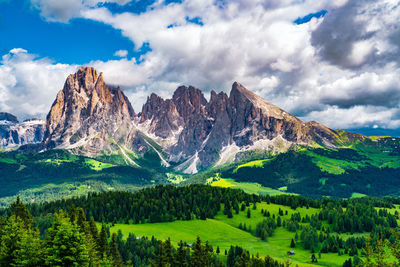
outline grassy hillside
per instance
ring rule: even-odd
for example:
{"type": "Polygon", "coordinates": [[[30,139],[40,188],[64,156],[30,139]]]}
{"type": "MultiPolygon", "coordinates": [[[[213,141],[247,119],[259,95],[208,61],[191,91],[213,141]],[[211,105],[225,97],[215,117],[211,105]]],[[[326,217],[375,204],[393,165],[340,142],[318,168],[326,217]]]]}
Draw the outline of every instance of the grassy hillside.
{"type": "Polygon", "coordinates": [[[211,183],[215,186],[238,188],[250,193],[274,195],[284,193],[300,194],[315,197],[352,197],[366,195],[379,196],[400,194],[400,138],[378,137],[359,139],[350,139],[343,131],[342,148],[337,149],[298,147],[287,152],[276,155],[251,153],[239,162],[209,168],[201,173],[191,176],[175,172],[172,167],[162,166],[160,156],[166,158],[157,145],[152,143],[153,148],[143,155],[139,155],[115,143],[115,150],[101,155],[95,159],[71,154],[64,150],[55,150],[34,154],[23,154],[16,151],[0,152],[0,205],[9,204],[9,197],[19,194],[26,201],[40,201],[80,195],[90,192],[120,189],[133,190],[145,186],[163,183],[172,183],[178,185],[196,183],[211,183]]]}
{"type": "MultiPolygon", "coordinates": [[[[289,219],[294,212],[298,212],[303,216],[315,214],[320,210],[312,208],[297,208],[295,211],[286,206],[275,204],[268,204],[264,202],[258,204],[256,210],[252,209],[252,204],[250,204],[251,214],[251,218],[247,218],[246,212],[242,211],[230,218],[223,214],[222,209],[214,219],[183,221],[178,221],[161,223],[135,224],[116,224],[110,227],[111,232],[117,232],[121,230],[125,237],[130,233],[134,233],[137,236],[152,236],[164,240],[170,237],[174,244],[182,240],[189,244],[194,242],[198,235],[203,240],[208,240],[215,249],[218,245],[224,258],[224,251],[229,249],[231,245],[237,245],[247,249],[254,255],[258,253],[261,256],[269,255],[277,259],[284,260],[290,258],[294,264],[301,266],[313,266],[310,260],[311,254],[310,250],[306,250],[300,240],[296,242],[296,247],[291,249],[290,245],[291,239],[295,237],[295,232],[291,232],[283,227],[278,227],[272,236],[267,241],[263,241],[259,238],[255,236],[256,225],[265,218],[261,213],[261,209],[270,211],[272,217],[273,215],[277,217],[280,208],[289,214],[281,216],[283,220],[289,219]],[[240,223],[251,226],[251,231],[245,231],[238,228],[240,223]],[[286,252],[290,250],[294,250],[296,254],[292,256],[288,257],[286,252]]],[[[328,266],[337,267],[342,266],[343,262],[349,258],[348,254],[339,256],[338,253],[322,253],[321,258],[318,259],[318,266],[328,266]]],[[[363,234],[341,234],[340,236],[345,239],[352,237],[369,235],[365,233],[363,234]]],[[[393,213],[397,209],[392,209],[393,213]]]]}
{"type": "Polygon", "coordinates": [[[212,178],[210,181],[211,186],[214,186],[228,188],[240,189],[249,194],[266,195],[277,195],[286,194],[284,188],[281,188],[278,190],[262,186],[261,185],[257,183],[237,182],[235,180],[231,179],[216,178],[212,178]]]}
{"type": "MultiPolygon", "coordinates": [[[[287,192],[296,193],[316,197],[326,196],[339,197],[350,197],[354,194],[360,194],[377,196],[394,195],[400,195],[400,139],[383,137],[368,139],[347,144],[347,147],[336,149],[301,147],[267,158],[256,159],[248,161],[244,160],[221,168],[207,175],[212,178],[217,172],[223,179],[234,179],[236,187],[240,183],[256,183],[263,187],[279,190],[279,188],[287,188],[287,192]]],[[[198,174],[194,179],[203,178],[205,174],[198,174]]]]}
{"type": "MultiPolygon", "coordinates": [[[[59,199],[60,198],[77,196],[85,194],[89,192],[113,190],[127,190],[134,191],[141,187],[154,184],[165,183],[167,177],[160,172],[149,168],[141,168],[124,164],[125,165],[118,165],[118,154],[108,157],[104,156],[97,159],[90,158],[71,154],[64,150],[52,150],[41,153],[33,154],[23,154],[15,152],[10,152],[0,153],[0,206],[8,205],[14,195],[20,195],[23,200],[28,202],[59,199]]],[[[122,157],[119,157],[120,161],[123,161],[122,157]]]]}
{"type": "MultiPolygon", "coordinates": [[[[378,239],[383,238],[386,245],[388,260],[393,261],[394,259],[388,246],[398,241],[400,246],[400,239],[394,231],[399,225],[400,198],[360,198],[336,200],[332,199],[312,199],[301,196],[288,195],[260,196],[247,194],[240,190],[202,185],[196,185],[177,187],[171,185],[146,188],[135,193],[121,192],[94,193],[82,197],[37,204],[27,205],[44,236],[53,214],[62,209],[77,216],[77,209],[82,208],[87,218],[92,217],[100,226],[100,222],[107,222],[111,232],[123,238],[118,232],[120,231],[126,240],[130,233],[140,237],[145,236],[152,240],[152,236],[162,240],[170,238],[175,247],[180,240],[192,245],[198,235],[203,241],[207,241],[215,248],[221,251],[219,257],[226,262],[225,250],[229,251],[232,246],[242,247],[254,255],[269,256],[282,261],[289,259],[300,266],[312,266],[311,258],[314,250],[320,266],[341,267],[344,261],[356,255],[362,259],[364,258],[363,249],[370,237],[372,246],[378,247],[378,239]],[[295,251],[295,255],[287,256],[289,250],[295,251]]],[[[0,210],[2,215],[8,215],[10,210],[0,210]]]]}

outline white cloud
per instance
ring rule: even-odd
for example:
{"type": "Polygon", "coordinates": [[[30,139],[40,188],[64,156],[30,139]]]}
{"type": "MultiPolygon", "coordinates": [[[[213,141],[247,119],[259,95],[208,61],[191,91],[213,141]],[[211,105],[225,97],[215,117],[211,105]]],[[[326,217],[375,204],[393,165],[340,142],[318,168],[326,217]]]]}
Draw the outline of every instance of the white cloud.
{"type": "Polygon", "coordinates": [[[13,48],[15,49],[11,49],[9,52],[12,54],[14,54],[27,53],[27,50],[20,48],[13,48]]]}
{"type": "Polygon", "coordinates": [[[56,22],[68,22],[71,18],[79,16],[80,11],[83,5],[81,0],[65,0],[61,1],[57,0],[31,0],[33,6],[41,11],[41,16],[44,17],[47,21],[56,22]]]}
{"type": "Polygon", "coordinates": [[[126,50],[118,50],[114,53],[114,57],[115,56],[123,58],[127,56],[128,55],[128,51],[126,50]]]}
{"type": "Polygon", "coordinates": [[[222,10],[213,5],[211,1],[196,2],[186,1],[182,5],[172,4],[155,9],[139,15],[127,13],[119,14],[113,14],[105,8],[86,10],[83,14],[86,18],[100,21],[111,25],[115,28],[119,29],[139,47],[145,42],[149,42],[153,51],[144,56],[144,60],[162,62],[160,75],[152,74],[150,80],[155,81],[160,80],[191,84],[208,90],[213,88],[228,90],[231,84],[235,80],[243,81],[247,80],[252,81],[249,87],[258,88],[264,83],[263,79],[271,76],[270,69],[289,72],[299,66],[301,60],[306,60],[305,57],[312,53],[312,49],[302,49],[307,45],[309,37],[309,26],[298,27],[290,21],[297,16],[291,14],[289,6],[276,14],[271,11],[266,12],[259,3],[254,9],[249,9],[245,12],[238,10],[239,2],[227,10],[222,10]],[[185,17],[200,17],[205,26],[200,26],[186,21],[185,17]],[[169,25],[177,25],[169,29],[169,25]]]}
{"type": "Polygon", "coordinates": [[[361,128],[369,125],[373,126],[379,124],[383,128],[387,128],[392,129],[400,127],[400,119],[395,118],[395,113],[400,111],[397,109],[388,109],[380,107],[364,106],[359,106],[353,107],[349,109],[343,109],[333,106],[331,106],[326,109],[322,111],[313,111],[304,119],[312,119],[336,129],[345,128],[361,128]]]}
{"type": "Polygon", "coordinates": [[[349,57],[350,62],[350,66],[359,66],[363,64],[364,64],[367,59],[368,55],[370,55],[373,49],[373,44],[366,40],[362,40],[354,43],[350,54],[349,57]]]}
{"type": "Polygon", "coordinates": [[[58,91],[62,89],[65,80],[68,74],[74,72],[77,67],[64,64],[57,64],[46,58],[39,58],[35,55],[29,54],[26,50],[18,48],[19,49],[13,49],[7,54],[3,56],[0,62],[0,110],[12,113],[18,116],[22,119],[26,117],[39,117],[44,118],[53,102],[58,91]]]}
{"type": "Polygon", "coordinates": [[[120,5],[124,5],[132,1],[130,0],[31,0],[32,6],[40,10],[41,16],[48,21],[53,22],[58,22],[67,23],[73,18],[79,17],[82,10],[97,6],[98,4],[105,3],[116,3],[120,5]]]}

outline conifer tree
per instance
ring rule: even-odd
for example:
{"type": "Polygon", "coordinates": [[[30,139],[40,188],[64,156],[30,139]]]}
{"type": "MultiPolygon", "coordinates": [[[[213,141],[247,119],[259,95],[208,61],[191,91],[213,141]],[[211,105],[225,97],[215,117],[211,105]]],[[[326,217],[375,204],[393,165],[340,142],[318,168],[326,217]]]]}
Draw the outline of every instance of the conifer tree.
{"type": "Polygon", "coordinates": [[[102,223],[102,227],[100,233],[98,241],[98,250],[100,255],[102,256],[108,253],[108,245],[107,236],[106,227],[104,223],[102,223]]]}
{"type": "Polygon", "coordinates": [[[198,236],[194,245],[192,249],[193,249],[193,252],[192,252],[190,265],[195,267],[199,267],[206,266],[204,256],[204,249],[201,243],[201,240],[199,236],[198,236]]]}
{"type": "Polygon", "coordinates": [[[294,241],[292,237],[290,247],[292,248],[296,248],[294,247],[296,246],[294,241]]]}
{"type": "Polygon", "coordinates": [[[117,237],[116,233],[113,233],[112,235],[110,247],[110,251],[111,257],[113,260],[114,266],[122,266],[123,264],[120,253],[119,254],[117,243],[117,237]]]}
{"type": "Polygon", "coordinates": [[[241,255],[240,256],[239,260],[235,265],[235,266],[240,267],[246,267],[250,266],[250,260],[249,256],[247,252],[243,250],[241,255]]]}
{"type": "Polygon", "coordinates": [[[77,210],[75,205],[73,203],[69,210],[69,216],[72,223],[75,223],[77,216],[77,210]]]}
{"type": "MultiPolygon", "coordinates": [[[[76,219],[76,223],[82,233],[88,233],[86,216],[82,208],[79,208],[77,211],[76,219]]],[[[72,222],[72,217],[71,220],[72,222]]]]}
{"type": "Polygon", "coordinates": [[[66,213],[61,211],[57,214],[55,214],[52,226],[49,228],[46,240],[46,247],[45,264],[52,266],[89,266],[89,259],[84,237],[76,226],[70,222],[70,219],[66,213]]]}
{"type": "Polygon", "coordinates": [[[318,262],[317,257],[316,259],[315,253],[312,253],[311,258],[311,262],[316,263],[318,262]]]}
{"type": "Polygon", "coordinates": [[[96,242],[98,242],[99,238],[99,235],[98,230],[96,224],[96,223],[93,218],[94,217],[91,217],[89,223],[89,231],[91,235],[96,242]]]}
{"type": "Polygon", "coordinates": [[[18,218],[14,213],[3,222],[0,228],[0,266],[33,266],[43,264],[43,253],[39,237],[39,233],[37,229],[32,229],[31,227],[27,227],[26,223],[19,216],[18,218]]]}
{"type": "Polygon", "coordinates": [[[175,263],[177,267],[184,267],[188,266],[187,261],[186,263],[187,253],[185,248],[182,239],[178,244],[178,248],[175,254],[175,263]]]}
{"type": "Polygon", "coordinates": [[[20,197],[18,196],[16,201],[12,203],[11,202],[10,208],[11,214],[14,214],[15,216],[20,218],[28,228],[33,226],[33,217],[30,213],[26,207],[20,199],[20,197]]]}
{"type": "Polygon", "coordinates": [[[163,249],[164,252],[162,256],[163,258],[163,263],[167,265],[165,266],[171,266],[174,264],[174,260],[170,238],[169,238],[164,242],[162,243],[163,249]]]}

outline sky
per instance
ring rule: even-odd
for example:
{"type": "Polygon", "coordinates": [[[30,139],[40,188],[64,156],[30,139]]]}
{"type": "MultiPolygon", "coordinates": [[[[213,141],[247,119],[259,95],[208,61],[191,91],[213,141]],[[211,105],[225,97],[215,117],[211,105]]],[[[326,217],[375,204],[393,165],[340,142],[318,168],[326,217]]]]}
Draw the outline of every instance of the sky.
{"type": "Polygon", "coordinates": [[[211,90],[229,92],[233,82],[237,81],[267,100],[306,121],[317,121],[335,129],[346,129],[371,135],[400,135],[400,23],[400,3],[396,0],[177,0],[62,0],[0,0],[0,111],[10,112],[22,119],[34,117],[45,118],[58,92],[62,88],[68,74],[73,73],[82,65],[94,67],[104,74],[105,82],[121,87],[138,113],[149,94],[154,92],[165,98],[170,98],[178,85],[192,85],[200,89],[208,96],[211,90]]]}

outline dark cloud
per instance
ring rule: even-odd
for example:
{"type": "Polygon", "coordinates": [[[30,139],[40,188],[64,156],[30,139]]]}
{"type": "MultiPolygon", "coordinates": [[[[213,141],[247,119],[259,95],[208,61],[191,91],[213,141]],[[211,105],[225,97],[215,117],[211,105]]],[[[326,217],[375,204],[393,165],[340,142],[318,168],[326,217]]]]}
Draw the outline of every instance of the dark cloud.
{"type": "Polygon", "coordinates": [[[321,99],[321,103],[329,105],[333,105],[337,106],[341,108],[348,108],[361,105],[381,106],[390,108],[395,107],[399,105],[400,94],[400,90],[397,88],[391,88],[385,92],[363,91],[361,88],[356,91],[348,95],[343,97],[339,96],[323,97],[321,99]]]}
{"type": "Polygon", "coordinates": [[[363,64],[373,60],[376,52],[376,50],[372,49],[363,62],[354,62],[351,57],[354,44],[359,41],[366,41],[374,36],[375,32],[367,32],[365,23],[356,20],[358,13],[362,8],[362,6],[366,1],[350,1],[342,7],[334,9],[327,14],[320,25],[312,34],[311,42],[313,46],[317,48],[318,52],[322,59],[339,66],[349,68],[359,67],[361,63],[363,64]]]}

